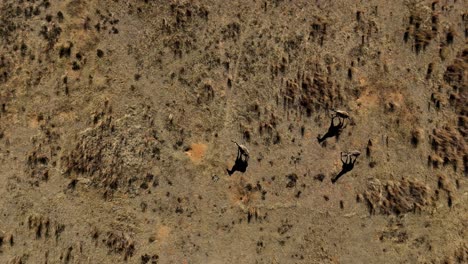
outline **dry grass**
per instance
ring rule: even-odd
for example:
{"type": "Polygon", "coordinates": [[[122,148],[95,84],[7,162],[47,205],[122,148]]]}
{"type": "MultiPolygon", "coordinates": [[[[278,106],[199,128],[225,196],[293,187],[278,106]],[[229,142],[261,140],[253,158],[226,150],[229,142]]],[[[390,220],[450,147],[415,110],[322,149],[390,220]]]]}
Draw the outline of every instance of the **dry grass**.
{"type": "Polygon", "coordinates": [[[80,175],[91,180],[92,185],[96,187],[101,187],[106,197],[110,195],[116,190],[131,191],[138,186],[143,187],[149,184],[148,180],[153,180],[153,177],[146,177],[149,168],[145,166],[152,160],[158,160],[160,152],[157,138],[155,133],[150,127],[150,120],[145,118],[146,114],[136,113],[132,118],[128,117],[118,120],[113,119],[111,108],[106,104],[105,109],[95,114],[92,121],[93,125],[81,133],[78,138],[78,142],[73,150],[66,156],[62,158],[65,169],[65,174],[69,176],[80,175]],[[130,125],[136,120],[139,125],[130,125]],[[129,129],[124,129],[129,126],[134,128],[129,129]]]}
{"type": "Polygon", "coordinates": [[[434,129],[433,133],[431,137],[431,145],[435,156],[432,156],[432,162],[435,168],[441,165],[447,165],[452,164],[453,168],[457,170],[462,162],[463,157],[466,156],[467,151],[467,147],[466,143],[464,139],[459,132],[455,128],[446,126],[446,127],[439,129],[434,129]]]}
{"type": "Polygon", "coordinates": [[[362,194],[368,206],[370,214],[402,214],[420,211],[433,204],[433,199],[431,189],[426,185],[420,182],[404,179],[397,181],[388,181],[383,184],[378,180],[373,180],[368,183],[367,190],[362,194]]]}

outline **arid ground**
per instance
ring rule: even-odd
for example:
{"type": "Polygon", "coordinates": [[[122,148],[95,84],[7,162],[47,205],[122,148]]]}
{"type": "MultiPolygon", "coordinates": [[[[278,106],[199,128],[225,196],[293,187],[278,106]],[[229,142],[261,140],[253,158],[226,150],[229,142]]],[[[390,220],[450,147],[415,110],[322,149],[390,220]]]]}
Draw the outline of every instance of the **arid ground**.
{"type": "Polygon", "coordinates": [[[392,1],[316,0],[0,0],[0,264],[70,263],[209,263],[468,263],[468,4],[467,0],[398,0],[392,1]],[[332,108],[347,111],[350,116],[340,133],[319,143],[317,137],[327,132],[332,108]],[[226,170],[234,164],[237,148],[233,140],[245,145],[251,153],[247,171],[229,176],[226,170]],[[333,184],[331,179],[341,171],[340,153],[353,150],[361,151],[354,168],[333,184]]]}

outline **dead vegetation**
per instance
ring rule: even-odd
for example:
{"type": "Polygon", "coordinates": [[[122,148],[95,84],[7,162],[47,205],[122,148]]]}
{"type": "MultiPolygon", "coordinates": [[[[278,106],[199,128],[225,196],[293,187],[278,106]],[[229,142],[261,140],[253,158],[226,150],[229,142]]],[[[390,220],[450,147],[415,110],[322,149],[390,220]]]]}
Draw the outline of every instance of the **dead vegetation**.
{"type": "Polygon", "coordinates": [[[342,93],[339,85],[335,84],[325,66],[320,63],[309,63],[311,64],[308,72],[298,72],[296,78],[288,79],[281,78],[283,88],[281,90],[280,94],[282,101],[283,107],[285,110],[294,109],[300,113],[309,116],[320,110],[325,110],[342,105],[344,95],[342,93]]]}
{"type": "Polygon", "coordinates": [[[448,207],[452,207],[455,201],[455,193],[456,189],[447,176],[443,175],[439,175],[438,177],[437,188],[435,191],[435,200],[437,200],[441,199],[442,195],[439,191],[443,191],[446,193],[447,205],[448,207]]]}
{"type": "Polygon", "coordinates": [[[448,254],[441,263],[446,264],[460,264],[467,263],[468,261],[468,245],[464,242],[456,246],[455,250],[448,254]]]}
{"type": "Polygon", "coordinates": [[[192,52],[196,45],[198,36],[193,29],[201,25],[208,20],[209,11],[205,7],[181,2],[180,0],[170,5],[170,19],[162,19],[162,30],[165,35],[164,42],[164,46],[168,47],[172,52],[175,58],[182,58],[183,55],[192,52]]]}
{"type": "Polygon", "coordinates": [[[38,186],[41,182],[48,181],[51,168],[57,167],[57,160],[61,149],[60,144],[60,135],[55,124],[51,121],[51,117],[39,114],[33,122],[39,124],[39,131],[38,135],[32,137],[31,141],[34,147],[32,151],[28,154],[26,164],[26,172],[29,176],[29,182],[34,186],[38,186]]]}
{"type": "Polygon", "coordinates": [[[433,194],[430,188],[426,185],[420,182],[406,179],[404,179],[397,181],[389,181],[382,183],[376,179],[375,180],[369,181],[367,185],[367,190],[363,193],[363,197],[368,207],[370,214],[384,214],[388,215],[393,214],[397,215],[412,212],[420,212],[426,208],[433,205],[433,194]]]}
{"type": "MultiPolygon", "coordinates": [[[[232,191],[232,195],[234,196],[234,200],[236,204],[239,208],[241,212],[246,216],[247,223],[256,222],[261,222],[268,217],[266,212],[262,214],[260,209],[255,206],[258,202],[259,198],[265,201],[265,196],[267,192],[259,182],[254,185],[241,178],[241,181],[236,185],[232,191]]],[[[240,222],[246,219],[241,218],[240,222]]]]}
{"type": "Polygon", "coordinates": [[[468,107],[466,103],[468,99],[468,79],[466,71],[468,67],[468,50],[464,49],[458,53],[454,61],[446,69],[443,76],[444,85],[438,88],[439,91],[432,94],[431,99],[437,110],[448,109],[454,112],[457,118],[456,123],[448,122],[432,131],[432,135],[429,137],[433,153],[428,157],[428,164],[436,168],[442,166],[451,165],[456,172],[461,166],[466,175],[468,171],[468,159],[466,138],[468,134],[468,107]]]}
{"type": "Polygon", "coordinates": [[[412,43],[412,50],[418,55],[421,51],[425,51],[432,39],[434,39],[438,32],[438,28],[439,20],[437,12],[434,10],[430,13],[428,8],[419,4],[413,3],[409,5],[410,12],[410,16],[408,20],[408,25],[404,33],[403,39],[405,43],[411,41],[412,43]]]}
{"type": "Polygon", "coordinates": [[[124,256],[124,260],[126,261],[133,256],[133,255],[135,251],[135,243],[129,234],[124,233],[120,232],[116,232],[112,231],[113,232],[107,232],[106,236],[103,241],[104,243],[108,248],[110,252],[120,254],[124,256]]]}
{"type": "MultiPolygon", "coordinates": [[[[49,239],[49,237],[53,237],[57,242],[60,238],[62,233],[65,229],[65,225],[59,223],[55,221],[49,219],[49,217],[38,214],[30,214],[27,219],[27,228],[31,231],[33,231],[35,239],[49,239]]],[[[13,240],[13,238],[10,239],[13,240]]]]}
{"type": "Polygon", "coordinates": [[[149,263],[154,264],[158,264],[159,256],[160,255],[155,254],[153,255],[145,254],[141,256],[141,264],[147,264],[149,263]]]}
{"type": "Polygon", "coordinates": [[[65,173],[69,177],[74,177],[78,175],[90,179],[92,185],[101,189],[105,197],[108,197],[117,190],[134,193],[139,186],[143,188],[154,185],[151,181],[158,180],[154,177],[147,177],[150,169],[147,165],[152,161],[160,159],[160,144],[157,133],[152,127],[152,120],[147,113],[148,108],[144,108],[142,112],[134,112],[130,115],[117,120],[113,117],[111,106],[106,102],[102,110],[93,115],[91,127],[82,132],[77,138],[75,147],[65,156],[61,158],[65,173]]]}
{"type": "Polygon", "coordinates": [[[327,27],[328,25],[326,19],[319,17],[314,17],[311,27],[310,26],[309,40],[320,45],[321,46],[323,46],[325,39],[326,41],[327,31],[327,27]]]}
{"type": "Polygon", "coordinates": [[[407,242],[409,238],[409,232],[405,227],[403,222],[401,218],[397,217],[395,218],[390,218],[390,219],[385,229],[380,233],[379,239],[381,242],[388,241],[392,241],[390,242],[401,244],[407,242]]]}
{"type": "MultiPolygon", "coordinates": [[[[104,232],[101,232],[96,226],[91,233],[91,237],[94,242],[94,245],[97,246],[102,244],[103,246],[107,247],[108,252],[111,253],[123,255],[124,261],[128,261],[134,254],[136,250],[136,244],[131,234],[130,233],[116,230],[104,232]]],[[[144,259],[142,255],[142,260],[144,259]]]]}
{"type": "Polygon", "coordinates": [[[460,163],[465,162],[462,160],[466,160],[467,151],[467,147],[466,143],[464,139],[456,129],[450,126],[446,126],[439,129],[434,129],[432,134],[430,138],[433,154],[429,156],[428,162],[433,166],[437,168],[442,165],[452,165],[455,171],[460,167],[460,163]]]}
{"type": "Polygon", "coordinates": [[[466,102],[468,101],[468,75],[467,71],[468,67],[468,49],[463,49],[465,50],[459,52],[456,57],[452,64],[447,67],[443,77],[445,82],[452,88],[447,90],[448,102],[458,116],[458,129],[463,137],[468,137],[468,106],[466,102]]]}
{"type": "Polygon", "coordinates": [[[28,255],[24,254],[26,255],[18,256],[16,256],[9,260],[8,264],[26,264],[28,259],[28,255]]]}

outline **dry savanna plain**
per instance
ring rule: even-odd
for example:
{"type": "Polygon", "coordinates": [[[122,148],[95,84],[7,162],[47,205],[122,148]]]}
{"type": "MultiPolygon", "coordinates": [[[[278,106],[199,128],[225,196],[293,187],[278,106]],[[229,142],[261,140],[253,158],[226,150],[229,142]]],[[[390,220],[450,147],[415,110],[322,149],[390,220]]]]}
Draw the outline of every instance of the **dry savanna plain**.
{"type": "Polygon", "coordinates": [[[0,263],[13,264],[137,263],[142,264],[305,263],[393,263],[468,264],[468,2],[464,0],[371,0],[0,0],[0,263]],[[238,148],[233,140],[250,150],[246,172],[227,173],[235,164],[238,148]],[[359,156],[340,155],[357,149],[359,156]]]}

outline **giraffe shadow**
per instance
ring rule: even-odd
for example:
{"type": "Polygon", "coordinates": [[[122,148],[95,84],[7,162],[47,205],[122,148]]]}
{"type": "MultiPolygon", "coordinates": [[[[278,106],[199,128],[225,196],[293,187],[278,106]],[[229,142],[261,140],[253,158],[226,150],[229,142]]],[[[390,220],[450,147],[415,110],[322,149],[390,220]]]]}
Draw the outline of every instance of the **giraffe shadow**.
{"type": "Polygon", "coordinates": [[[335,116],[331,120],[330,125],[327,132],[322,136],[319,135],[317,138],[318,142],[320,143],[324,142],[327,138],[334,137],[338,138],[341,133],[346,126],[345,121],[343,118],[335,116]],[[338,119],[338,123],[336,124],[335,125],[335,120],[338,119]]]}

